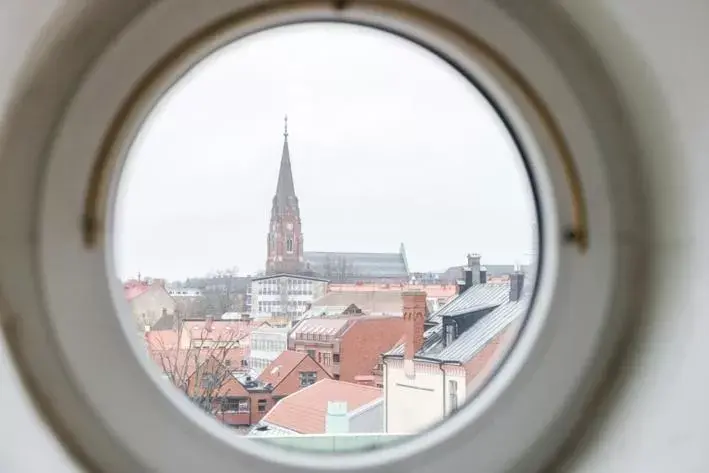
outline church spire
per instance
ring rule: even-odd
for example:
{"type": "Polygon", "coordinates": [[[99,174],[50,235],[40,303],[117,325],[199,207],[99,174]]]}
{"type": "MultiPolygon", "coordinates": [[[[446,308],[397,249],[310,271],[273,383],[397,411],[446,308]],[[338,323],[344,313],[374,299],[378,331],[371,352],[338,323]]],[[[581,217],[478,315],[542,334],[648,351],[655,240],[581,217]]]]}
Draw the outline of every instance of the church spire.
{"type": "Polygon", "coordinates": [[[267,242],[267,259],[266,266],[267,274],[284,273],[296,274],[303,268],[303,238],[298,201],[294,187],[288,142],[287,116],[284,120],[284,140],[276,192],[273,198],[273,202],[267,242]]]}
{"type": "Polygon", "coordinates": [[[284,212],[289,206],[298,214],[297,203],[297,198],[295,193],[288,143],[287,114],[284,120],[284,141],[277,185],[276,194],[274,198],[274,203],[280,212],[284,212]]]}

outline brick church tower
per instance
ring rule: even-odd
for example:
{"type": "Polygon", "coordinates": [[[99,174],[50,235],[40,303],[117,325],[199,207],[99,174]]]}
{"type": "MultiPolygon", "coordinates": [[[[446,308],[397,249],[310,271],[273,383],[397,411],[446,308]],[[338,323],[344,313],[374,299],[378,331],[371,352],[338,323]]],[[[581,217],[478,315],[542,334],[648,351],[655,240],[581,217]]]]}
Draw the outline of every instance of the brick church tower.
{"type": "Polygon", "coordinates": [[[303,267],[303,238],[298,199],[295,193],[288,144],[287,116],[285,120],[284,141],[276,192],[273,198],[269,231],[267,239],[267,255],[266,270],[267,274],[286,273],[295,274],[300,272],[303,267]]]}

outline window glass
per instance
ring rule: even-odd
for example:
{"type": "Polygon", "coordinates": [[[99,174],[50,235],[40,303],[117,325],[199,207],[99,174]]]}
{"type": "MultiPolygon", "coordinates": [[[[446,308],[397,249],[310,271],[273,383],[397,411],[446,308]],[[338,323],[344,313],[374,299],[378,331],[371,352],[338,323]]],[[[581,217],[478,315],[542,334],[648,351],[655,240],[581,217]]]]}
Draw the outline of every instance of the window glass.
{"type": "MultiPolygon", "coordinates": [[[[479,90],[444,60],[405,39],[360,26],[320,23],[288,26],[257,33],[224,47],[190,70],[160,100],[147,117],[130,150],[119,184],[115,226],[115,266],[131,311],[129,323],[167,379],[202,410],[244,436],[264,435],[259,423],[279,418],[275,410],[311,409],[319,414],[317,435],[326,435],[328,402],[346,402],[352,434],[382,434],[404,440],[437,424],[475,398],[513,344],[526,316],[536,278],[537,228],[534,197],[522,156],[506,124],[479,90]]],[[[294,435],[302,426],[285,424],[266,432],[270,435],[294,435]]]]}

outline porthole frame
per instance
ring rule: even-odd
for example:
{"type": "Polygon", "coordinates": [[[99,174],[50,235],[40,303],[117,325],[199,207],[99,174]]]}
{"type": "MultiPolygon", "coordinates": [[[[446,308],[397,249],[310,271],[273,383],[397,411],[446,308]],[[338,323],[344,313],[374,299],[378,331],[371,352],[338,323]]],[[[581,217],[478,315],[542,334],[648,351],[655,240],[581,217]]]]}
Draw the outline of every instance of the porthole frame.
{"type": "MultiPolygon", "coordinates": [[[[96,61],[92,62],[76,91],[66,91],[67,106],[56,128],[48,124],[39,134],[46,141],[47,161],[32,161],[42,174],[32,188],[41,199],[24,203],[35,218],[21,223],[38,237],[27,247],[27,241],[3,238],[2,259],[21,266],[22,262],[10,253],[32,254],[29,290],[8,292],[7,271],[1,275],[3,328],[28,387],[53,428],[88,468],[109,471],[184,471],[207,467],[222,470],[236,463],[254,472],[324,470],[421,471],[460,467],[482,471],[508,471],[524,463],[526,472],[547,462],[578,417],[599,370],[610,355],[616,337],[610,333],[632,283],[625,268],[640,249],[634,232],[617,209],[617,184],[608,177],[608,160],[623,155],[622,139],[610,157],[583,105],[561,68],[513,16],[494,2],[420,3],[424,6],[385,1],[321,2],[275,2],[253,7],[246,1],[215,0],[206,4],[180,0],[152,5],[127,24],[96,61]],[[532,317],[506,362],[472,406],[424,436],[380,452],[349,457],[346,464],[327,455],[318,456],[281,451],[276,459],[273,448],[248,444],[255,454],[244,453],[245,443],[205,417],[170,387],[154,382],[148,360],[136,357],[118,317],[86,318],[115,311],[114,300],[119,302],[104,252],[106,240],[93,239],[111,218],[106,199],[115,181],[109,166],[123,153],[140,120],[116,112],[131,101],[128,111],[145,113],[153,97],[207,49],[183,50],[167,76],[164,68],[132,102],[135,85],[180,43],[203,26],[233,20],[222,33],[236,35],[248,26],[255,29],[306,20],[335,20],[367,24],[401,34],[439,52],[481,83],[500,106],[524,145],[538,191],[544,258],[532,317]],[[48,376],[40,361],[49,356],[60,368],[60,376],[48,376]],[[470,42],[472,37],[500,54],[496,59],[481,54],[470,42]],[[104,379],[104,359],[111,359],[113,379],[104,379]],[[189,444],[193,452],[172,452],[175,444],[189,444]],[[141,408],[132,407],[126,393],[136,396],[141,408]],[[96,168],[97,155],[107,160],[96,168]],[[127,381],[131,388],[114,386],[127,381]],[[435,446],[436,455],[425,456],[435,446]],[[559,389],[548,394],[548,385],[559,389]]],[[[5,133],[0,151],[23,150],[22,140],[33,135],[29,124],[22,122],[16,134],[5,133]]],[[[16,158],[0,161],[0,172],[23,167],[16,158]]],[[[0,203],[1,222],[12,219],[9,203],[0,203]]],[[[593,90],[598,99],[614,99],[609,91],[593,90]]]]}

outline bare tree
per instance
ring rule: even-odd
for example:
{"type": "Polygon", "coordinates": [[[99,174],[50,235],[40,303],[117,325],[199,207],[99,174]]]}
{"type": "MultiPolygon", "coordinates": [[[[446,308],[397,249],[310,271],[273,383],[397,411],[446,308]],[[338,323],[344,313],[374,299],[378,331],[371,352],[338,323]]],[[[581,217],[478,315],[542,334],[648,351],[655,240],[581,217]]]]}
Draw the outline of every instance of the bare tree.
{"type": "Polygon", "coordinates": [[[236,283],[238,276],[238,267],[232,267],[227,269],[217,271],[210,276],[211,281],[204,290],[204,294],[206,299],[206,310],[215,313],[222,314],[226,312],[231,312],[237,310],[237,296],[236,283]]]}
{"type": "Polygon", "coordinates": [[[221,410],[221,403],[229,396],[231,383],[238,382],[232,373],[242,368],[242,350],[240,346],[241,332],[227,327],[217,331],[213,328],[213,321],[207,320],[196,336],[185,329],[187,324],[181,323],[176,331],[147,332],[147,340],[149,353],[161,369],[168,380],[179,389],[191,400],[207,412],[216,416],[221,410]]]}

